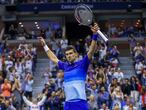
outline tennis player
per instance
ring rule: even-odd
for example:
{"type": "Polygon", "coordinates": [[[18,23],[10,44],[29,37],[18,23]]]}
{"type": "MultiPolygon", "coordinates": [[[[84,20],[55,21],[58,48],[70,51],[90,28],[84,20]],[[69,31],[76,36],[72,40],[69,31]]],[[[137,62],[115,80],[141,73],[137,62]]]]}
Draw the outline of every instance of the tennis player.
{"type": "Polygon", "coordinates": [[[91,44],[88,52],[82,60],[78,60],[78,54],[74,46],[68,46],[65,50],[65,56],[67,60],[67,62],[63,62],[59,60],[56,56],[49,48],[46,44],[43,38],[41,37],[39,38],[42,45],[43,46],[46,53],[50,60],[51,60],[56,64],[58,65],[59,69],[65,70],[64,71],[64,88],[66,100],[65,103],[64,110],[88,110],[88,104],[86,98],[85,88],[85,84],[88,67],[90,63],[90,59],[91,60],[94,53],[95,49],[97,45],[97,41],[98,37],[97,31],[99,30],[98,24],[96,23],[95,22],[93,26],[91,26],[91,31],[93,32],[91,44]]]}

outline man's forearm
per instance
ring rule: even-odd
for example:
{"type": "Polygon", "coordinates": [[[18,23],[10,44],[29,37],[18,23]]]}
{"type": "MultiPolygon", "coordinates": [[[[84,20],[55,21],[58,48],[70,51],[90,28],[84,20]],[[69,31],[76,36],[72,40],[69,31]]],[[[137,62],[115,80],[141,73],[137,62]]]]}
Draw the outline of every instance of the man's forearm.
{"type": "Polygon", "coordinates": [[[33,105],[32,104],[32,102],[27,99],[26,96],[23,95],[22,97],[24,102],[29,106],[33,105]]]}
{"type": "Polygon", "coordinates": [[[93,40],[92,40],[89,51],[89,53],[93,55],[95,51],[95,49],[97,45],[97,41],[93,40]]]}
{"type": "Polygon", "coordinates": [[[97,41],[98,35],[96,34],[95,33],[92,37],[92,39],[91,44],[89,49],[88,54],[89,59],[91,59],[95,51],[97,45],[97,41]]]}
{"type": "Polygon", "coordinates": [[[58,59],[55,54],[51,51],[49,47],[45,44],[44,47],[44,49],[47,54],[47,55],[51,61],[52,60],[55,64],[57,64],[59,60],[58,59]]]}

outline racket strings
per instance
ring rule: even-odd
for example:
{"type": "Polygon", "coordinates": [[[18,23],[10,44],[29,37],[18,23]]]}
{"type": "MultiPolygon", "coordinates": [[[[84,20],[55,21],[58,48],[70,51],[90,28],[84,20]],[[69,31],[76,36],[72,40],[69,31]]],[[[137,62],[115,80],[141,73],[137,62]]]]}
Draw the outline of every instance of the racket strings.
{"type": "Polygon", "coordinates": [[[78,6],[75,10],[75,17],[76,19],[80,24],[90,26],[88,25],[92,24],[93,15],[92,12],[89,7],[85,5],[80,5],[82,6],[78,6]]]}
{"type": "MultiPolygon", "coordinates": [[[[76,19],[78,22],[79,23],[81,24],[79,25],[89,26],[90,27],[93,23],[93,15],[92,11],[88,6],[84,4],[81,4],[76,7],[74,15],[76,19]]],[[[97,31],[97,32],[102,38],[106,43],[108,40],[100,30],[97,31]]],[[[94,20],[95,22],[95,19],[94,20]]]]}

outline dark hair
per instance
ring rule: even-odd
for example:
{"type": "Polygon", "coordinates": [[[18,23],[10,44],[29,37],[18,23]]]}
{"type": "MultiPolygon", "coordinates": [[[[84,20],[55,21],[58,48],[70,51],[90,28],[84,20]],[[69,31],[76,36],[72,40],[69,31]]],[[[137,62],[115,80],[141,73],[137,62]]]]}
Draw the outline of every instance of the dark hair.
{"type": "Polygon", "coordinates": [[[65,48],[64,53],[67,51],[72,50],[76,53],[77,53],[77,52],[74,46],[73,45],[69,45],[65,48]]]}

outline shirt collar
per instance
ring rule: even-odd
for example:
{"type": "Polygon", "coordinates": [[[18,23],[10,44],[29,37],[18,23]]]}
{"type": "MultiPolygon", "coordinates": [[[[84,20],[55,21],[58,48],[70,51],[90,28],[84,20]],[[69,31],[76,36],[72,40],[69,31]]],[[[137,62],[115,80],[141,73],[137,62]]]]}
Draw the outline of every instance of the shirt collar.
{"type": "Polygon", "coordinates": [[[72,65],[76,63],[79,59],[80,58],[76,58],[76,59],[73,63],[67,62],[69,65],[72,65]]]}

